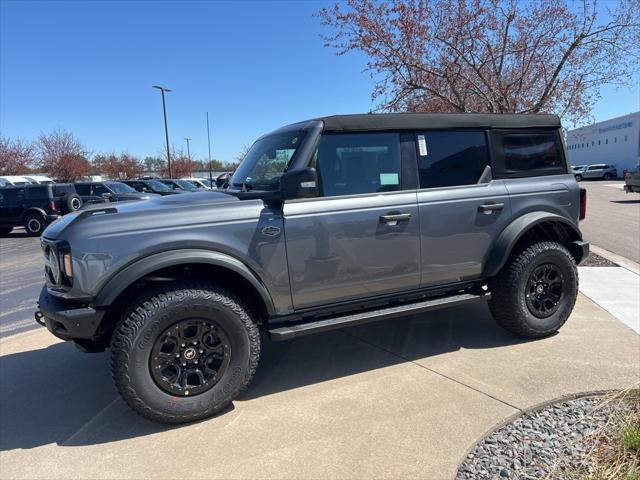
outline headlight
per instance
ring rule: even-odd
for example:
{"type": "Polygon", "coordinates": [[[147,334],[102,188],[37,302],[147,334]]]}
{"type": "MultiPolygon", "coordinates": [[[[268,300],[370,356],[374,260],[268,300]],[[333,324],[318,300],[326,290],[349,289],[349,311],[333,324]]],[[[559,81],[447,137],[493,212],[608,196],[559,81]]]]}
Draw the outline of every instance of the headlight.
{"type": "Polygon", "coordinates": [[[59,261],[57,254],[54,248],[49,248],[49,252],[47,261],[49,272],[50,277],[52,282],[57,285],[60,284],[61,276],[59,261]]]}

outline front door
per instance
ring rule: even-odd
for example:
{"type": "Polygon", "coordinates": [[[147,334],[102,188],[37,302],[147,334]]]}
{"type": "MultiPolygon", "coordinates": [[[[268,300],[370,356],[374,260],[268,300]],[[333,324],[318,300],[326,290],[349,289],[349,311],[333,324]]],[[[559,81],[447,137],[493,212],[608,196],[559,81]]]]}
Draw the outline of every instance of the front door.
{"type": "Polygon", "coordinates": [[[417,288],[420,283],[420,250],[418,209],[415,190],[403,191],[400,145],[400,135],[396,133],[323,134],[313,160],[318,173],[320,197],[284,202],[285,234],[291,290],[294,308],[299,309],[370,297],[417,288]]]}
{"type": "Polygon", "coordinates": [[[486,135],[484,131],[450,130],[416,132],[415,145],[418,162],[420,188],[417,194],[421,233],[422,265],[422,279],[420,284],[424,287],[471,280],[480,277],[492,244],[511,219],[510,199],[503,180],[491,180],[486,135]]]}

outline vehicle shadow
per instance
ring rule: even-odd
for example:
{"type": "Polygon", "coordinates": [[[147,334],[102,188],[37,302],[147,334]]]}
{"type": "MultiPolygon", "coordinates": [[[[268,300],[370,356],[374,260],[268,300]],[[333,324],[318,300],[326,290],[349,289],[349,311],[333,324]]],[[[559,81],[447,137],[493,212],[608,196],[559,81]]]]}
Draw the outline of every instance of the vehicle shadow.
{"type": "MultiPolygon", "coordinates": [[[[92,445],[144,436],[177,428],[148,421],[131,411],[118,396],[112,383],[108,365],[108,353],[84,354],[68,342],[54,344],[46,348],[0,356],[0,451],[32,448],[52,443],[62,446],[92,445]]],[[[467,306],[438,312],[434,314],[406,317],[301,338],[286,342],[272,342],[263,337],[260,365],[252,384],[236,401],[236,405],[265,396],[322,382],[462,349],[494,348],[522,342],[495,325],[485,306],[467,306]]]]}
{"type": "Polygon", "coordinates": [[[623,204],[636,204],[640,203],[640,199],[630,199],[628,200],[611,200],[612,203],[623,204]]]}

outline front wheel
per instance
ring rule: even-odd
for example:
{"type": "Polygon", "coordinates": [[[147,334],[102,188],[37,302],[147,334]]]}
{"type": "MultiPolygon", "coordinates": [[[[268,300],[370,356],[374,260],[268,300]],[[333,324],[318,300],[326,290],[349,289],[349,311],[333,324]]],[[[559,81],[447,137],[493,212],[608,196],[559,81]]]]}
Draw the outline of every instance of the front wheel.
{"type": "Polygon", "coordinates": [[[514,257],[489,284],[492,295],[489,306],[494,318],[500,326],[517,335],[528,338],[539,338],[552,335],[566,322],[576,301],[578,290],[578,275],[575,260],[564,246],[554,242],[540,242],[530,246],[514,257]]]}
{"type": "Polygon", "coordinates": [[[258,328],[238,299],[222,288],[211,285],[182,284],[176,287],[157,290],[141,297],[124,316],[116,328],[111,343],[111,365],[113,378],[119,392],[130,407],[138,413],[150,419],[164,423],[184,423],[212,416],[226,407],[250,382],[257,367],[260,350],[260,340],[258,328]]]}
{"type": "Polygon", "coordinates": [[[613,176],[609,173],[605,173],[603,177],[604,180],[610,180],[612,177],[613,176]]]}

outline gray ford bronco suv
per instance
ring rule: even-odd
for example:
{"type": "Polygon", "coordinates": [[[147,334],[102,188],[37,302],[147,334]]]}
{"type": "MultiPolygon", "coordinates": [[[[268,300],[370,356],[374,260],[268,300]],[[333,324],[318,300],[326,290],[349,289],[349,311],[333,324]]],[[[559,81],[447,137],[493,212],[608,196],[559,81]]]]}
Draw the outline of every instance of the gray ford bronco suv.
{"type": "Polygon", "coordinates": [[[227,406],[250,382],[259,362],[261,330],[273,340],[284,340],[318,332],[457,305],[487,302],[497,323],[514,334],[531,339],[556,333],[570,315],[578,292],[577,264],[589,254],[577,224],[585,216],[586,198],[569,167],[558,118],[548,115],[444,114],[362,114],[318,118],[283,127],[256,140],[234,175],[219,178],[220,190],[155,198],[146,201],[95,206],[67,215],[48,227],[42,237],[46,281],[35,317],[55,335],[91,352],[110,349],[112,374],[119,393],[133,409],[148,418],[167,423],[188,422],[215,414],[227,406]]]}

